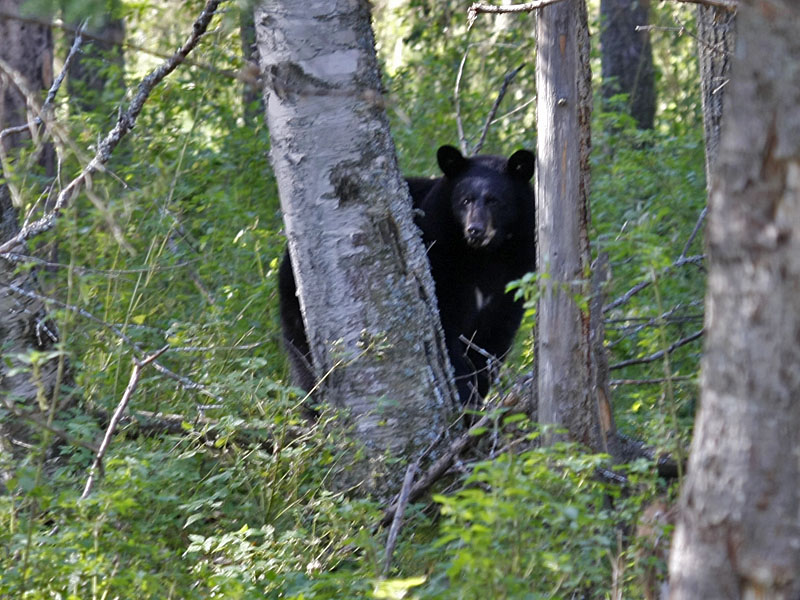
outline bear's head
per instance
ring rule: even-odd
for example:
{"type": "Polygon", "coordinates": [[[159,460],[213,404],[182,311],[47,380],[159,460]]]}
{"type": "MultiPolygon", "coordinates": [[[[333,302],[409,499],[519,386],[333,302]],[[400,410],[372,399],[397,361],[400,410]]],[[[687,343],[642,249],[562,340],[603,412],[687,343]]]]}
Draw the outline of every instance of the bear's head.
{"type": "Polygon", "coordinates": [[[438,149],[437,160],[450,189],[451,212],[459,227],[467,245],[475,249],[491,249],[501,244],[513,234],[523,217],[523,213],[533,210],[533,192],[529,182],[535,170],[535,155],[527,150],[519,150],[507,159],[498,156],[482,155],[466,158],[454,147],[446,145],[438,149]]]}

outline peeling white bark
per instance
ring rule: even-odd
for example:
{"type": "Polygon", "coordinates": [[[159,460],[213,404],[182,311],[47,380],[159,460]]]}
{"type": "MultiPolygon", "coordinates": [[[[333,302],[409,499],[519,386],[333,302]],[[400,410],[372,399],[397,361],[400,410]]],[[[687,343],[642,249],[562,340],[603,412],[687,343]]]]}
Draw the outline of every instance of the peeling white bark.
{"type": "Polygon", "coordinates": [[[454,406],[454,395],[426,257],[413,222],[407,188],[398,169],[385,115],[367,3],[360,0],[263,1],[256,10],[256,28],[265,86],[265,103],[271,139],[271,159],[277,179],[298,292],[323,399],[348,410],[359,439],[365,443],[370,461],[386,454],[413,456],[443,429],[454,406]]]}

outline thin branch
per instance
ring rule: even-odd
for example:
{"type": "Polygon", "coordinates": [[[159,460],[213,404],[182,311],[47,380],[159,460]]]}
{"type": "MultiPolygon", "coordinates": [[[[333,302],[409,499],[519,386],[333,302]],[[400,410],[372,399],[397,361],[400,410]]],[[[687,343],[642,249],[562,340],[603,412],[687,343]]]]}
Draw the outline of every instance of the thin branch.
{"type": "MultiPolygon", "coordinates": [[[[535,1],[519,4],[498,6],[486,4],[478,2],[472,4],[468,10],[467,16],[468,22],[468,27],[471,28],[477,18],[478,14],[504,14],[530,12],[561,1],[562,0],[537,0],[535,1]]],[[[730,11],[736,11],[739,3],[735,0],[672,0],[678,2],[698,4],[720,8],[730,11]]]]}
{"type": "MultiPolygon", "coordinates": [[[[616,299],[603,307],[603,312],[605,313],[610,311],[617,307],[626,303],[635,295],[653,283],[652,277],[640,282],[616,299]]],[[[670,265],[662,270],[661,274],[666,273],[676,268],[689,264],[700,265],[705,258],[705,255],[694,255],[692,256],[681,256],[670,265]]]]}
{"type": "MultiPolygon", "coordinates": [[[[660,350],[650,355],[644,357],[622,361],[614,364],[609,367],[610,370],[618,369],[637,364],[643,364],[653,362],[664,357],[665,353],[665,350],[660,350]]],[[[703,328],[686,337],[671,344],[666,350],[667,355],[680,347],[698,339],[703,335],[704,331],[703,328]]]]}
{"type": "Polygon", "coordinates": [[[26,225],[15,235],[0,246],[0,253],[9,251],[31,238],[53,227],[58,216],[89,180],[93,174],[103,170],[113,151],[125,135],[134,127],[136,120],[151,92],[164,78],[178,67],[195,47],[206,31],[211,20],[215,14],[218,6],[223,0],[209,0],[202,12],[193,25],[192,32],[188,39],[181,48],[160,66],[152,71],[140,82],[137,92],[125,112],[120,114],[116,125],[99,144],[96,154],[88,164],[59,194],[52,210],[46,215],[34,222],[26,225]]]}
{"type": "Polygon", "coordinates": [[[522,64],[510,72],[505,75],[504,80],[497,97],[488,115],[482,131],[479,140],[473,149],[472,154],[477,154],[483,146],[490,126],[493,122],[500,105],[507,91],[508,86],[514,78],[525,65],[522,64]]]}
{"type": "Polygon", "coordinates": [[[679,258],[685,258],[688,251],[695,238],[700,230],[702,224],[706,216],[708,209],[707,204],[702,210],[698,218],[693,230],[684,246],[684,247],[679,258]]]}
{"type": "Polygon", "coordinates": [[[468,10],[467,18],[468,20],[468,27],[472,26],[477,18],[477,14],[504,14],[529,12],[553,4],[560,2],[562,0],[537,0],[530,2],[521,4],[498,6],[480,3],[473,3],[468,10]]]}
{"type": "Polygon", "coordinates": [[[102,462],[110,444],[111,439],[122,416],[130,400],[138,385],[141,373],[146,366],[151,363],[168,349],[170,346],[164,346],[155,352],[147,356],[144,360],[140,361],[134,359],[134,364],[129,382],[117,407],[109,423],[103,440],[97,452],[84,489],[80,499],[82,500],[87,498],[91,492],[95,480],[95,476],[102,473],[102,462]]]}
{"type": "Polygon", "coordinates": [[[390,570],[392,557],[402,522],[404,513],[408,502],[412,484],[418,467],[418,460],[410,464],[406,472],[399,497],[397,501],[392,522],[387,539],[386,549],[382,575],[387,576],[390,570]]]}
{"type": "Polygon", "coordinates": [[[461,116],[460,103],[460,84],[464,68],[471,45],[468,43],[463,54],[457,74],[454,91],[455,113],[460,148],[463,154],[468,154],[468,143],[464,132],[463,121],[461,116]]]}
{"type": "MultiPolygon", "coordinates": [[[[660,378],[638,379],[620,379],[610,380],[609,384],[613,387],[632,385],[658,385],[669,380],[665,377],[660,378]]],[[[696,379],[696,376],[672,376],[668,379],[672,381],[690,381],[696,379]]]]}

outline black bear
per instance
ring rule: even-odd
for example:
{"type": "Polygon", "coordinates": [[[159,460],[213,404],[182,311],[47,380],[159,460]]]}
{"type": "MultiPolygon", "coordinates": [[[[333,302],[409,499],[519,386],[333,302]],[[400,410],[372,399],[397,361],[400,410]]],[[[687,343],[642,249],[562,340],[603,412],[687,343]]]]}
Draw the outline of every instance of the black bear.
{"type": "Polygon", "coordinates": [[[443,177],[435,180],[409,180],[410,190],[423,192],[425,196],[415,196],[416,222],[422,232],[436,288],[437,300],[450,360],[453,366],[460,398],[465,404],[481,399],[487,394],[497,362],[506,356],[523,315],[523,303],[504,291],[508,283],[536,269],[534,194],[530,182],[535,166],[535,157],[530,151],[519,150],[509,158],[485,155],[466,158],[455,148],[443,145],[436,154],[443,177]]]}
{"type": "MultiPolygon", "coordinates": [[[[535,165],[535,156],[530,152],[521,149],[507,159],[499,156],[481,155],[465,159],[457,149],[443,145],[436,154],[443,177],[436,179],[407,178],[416,214],[415,220],[422,233],[430,262],[444,334],[461,401],[466,404],[482,399],[488,391],[496,361],[502,360],[509,349],[520,323],[523,311],[522,303],[504,290],[508,283],[535,269],[535,235],[534,194],[530,184],[535,165]]],[[[296,294],[295,282],[287,250],[279,270],[280,311],[284,338],[295,384],[309,391],[314,382],[307,339],[296,294]]]]}

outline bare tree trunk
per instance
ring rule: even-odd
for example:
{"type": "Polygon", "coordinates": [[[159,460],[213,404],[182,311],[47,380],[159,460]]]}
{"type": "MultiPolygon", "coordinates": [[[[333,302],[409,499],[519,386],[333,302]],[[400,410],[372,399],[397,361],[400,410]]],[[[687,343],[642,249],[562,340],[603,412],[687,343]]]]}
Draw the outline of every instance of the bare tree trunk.
{"type": "MultiPolygon", "coordinates": [[[[294,274],[322,400],[348,410],[357,436],[366,446],[366,459],[352,468],[357,479],[366,481],[385,455],[412,457],[427,445],[447,426],[455,398],[427,260],[412,218],[407,188],[398,169],[383,102],[367,2],[263,0],[256,11],[256,30],[266,93],[266,110],[271,139],[271,158],[278,183],[294,274]]],[[[393,478],[399,480],[403,471],[397,468],[393,478]]]]}
{"type": "Polygon", "coordinates": [[[537,180],[538,266],[543,275],[543,293],[539,303],[537,339],[538,349],[538,421],[565,427],[571,438],[598,450],[603,449],[591,381],[592,360],[588,311],[582,311],[574,299],[574,295],[588,295],[589,289],[586,283],[590,259],[588,228],[590,218],[588,205],[591,96],[587,15],[585,0],[567,0],[541,9],[537,23],[537,82],[538,159],[537,180]]]}
{"type": "Polygon", "coordinates": [[[716,7],[698,5],[696,10],[697,32],[697,48],[701,79],[702,101],[706,154],[706,165],[707,187],[711,188],[711,178],[718,153],[725,91],[729,78],[730,68],[735,42],[735,12],[716,7]]]}
{"type": "MultiPolygon", "coordinates": [[[[12,449],[19,450],[31,443],[32,432],[20,414],[46,410],[56,384],[57,360],[47,360],[33,372],[22,358],[34,351],[47,351],[53,347],[57,336],[53,324],[46,319],[45,307],[41,301],[25,294],[37,289],[34,271],[22,269],[18,271],[15,263],[0,257],[0,340],[3,356],[0,362],[0,403],[6,416],[0,424],[0,468],[0,480],[8,476],[12,449]],[[13,368],[17,374],[9,374],[13,368]]],[[[27,111],[25,95],[19,89],[20,84],[36,95],[50,85],[52,77],[52,38],[49,28],[10,18],[0,18],[0,57],[6,66],[0,69],[0,130],[27,124],[28,128],[0,140],[12,161],[14,155],[13,150],[30,141],[29,131],[37,127],[33,122],[35,116],[27,111]]],[[[0,242],[6,241],[19,231],[18,214],[9,185],[1,185],[0,190],[0,242]]],[[[42,144],[38,150],[40,166],[46,170],[52,169],[52,148],[42,144]]],[[[18,14],[22,0],[0,0],[0,11],[7,14],[18,14]]],[[[25,255],[26,249],[21,247],[15,252],[25,255]]]]}
{"type": "Polygon", "coordinates": [[[655,90],[653,60],[649,33],[646,29],[637,32],[636,27],[648,25],[650,0],[601,0],[600,11],[603,20],[600,38],[602,53],[602,91],[604,99],[622,93],[629,95],[628,105],[630,114],[636,121],[639,129],[652,129],[654,120],[656,99],[655,90]]]}
{"type": "Polygon", "coordinates": [[[701,402],[670,560],[671,599],[732,600],[746,598],[797,600],[800,596],[800,343],[800,35],[800,4],[792,0],[740,0],[735,61],[726,99],[719,156],[710,197],[709,247],[710,265],[706,315],[707,338],[702,370],[701,402]]]}

